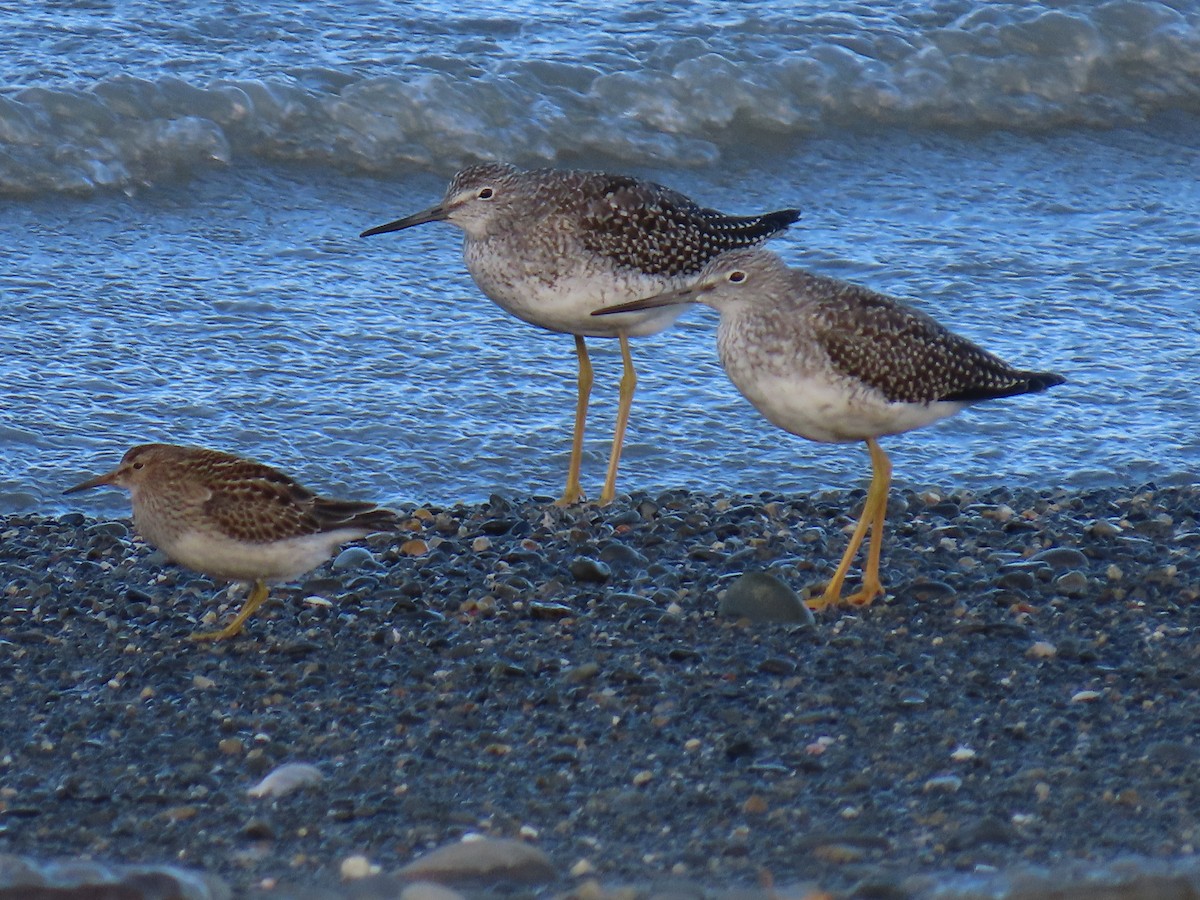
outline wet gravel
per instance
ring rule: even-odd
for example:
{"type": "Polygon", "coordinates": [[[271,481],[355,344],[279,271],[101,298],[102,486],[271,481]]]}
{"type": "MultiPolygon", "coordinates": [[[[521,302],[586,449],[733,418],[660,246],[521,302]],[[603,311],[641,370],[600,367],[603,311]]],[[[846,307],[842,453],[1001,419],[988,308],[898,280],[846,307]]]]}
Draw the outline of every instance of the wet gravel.
{"type": "Polygon", "coordinates": [[[819,613],[814,623],[757,623],[718,615],[725,593],[744,572],[766,572],[802,597],[817,591],[838,560],[861,491],[807,496],[632,495],[607,508],[555,509],[543,499],[407,509],[404,533],[371,538],[297,584],[279,587],[239,638],[210,648],[185,639],[241,602],[212,581],[168,564],[137,540],[128,522],[8,515],[0,524],[0,854],[171,864],[216,875],[238,895],[340,896],[344,861],[360,855],[387,874],[468,833],[517,839],[544,851],[558,877],[523,892],[559,894],[591,884],[814,885],[841,897],[933,896],[957,877],[1067,866],[1085,876],[1115,861],[1149,873],[1194,865],[1200,816],[1200,487],[1182,485],[1074,493],[999,489],[981,493],[895,489],[889,508],[883,571],[889,597],[867,609],[819,613]],[[320,771],[288,792],[247,792],[285,763],[307,763],[320,771]]]}

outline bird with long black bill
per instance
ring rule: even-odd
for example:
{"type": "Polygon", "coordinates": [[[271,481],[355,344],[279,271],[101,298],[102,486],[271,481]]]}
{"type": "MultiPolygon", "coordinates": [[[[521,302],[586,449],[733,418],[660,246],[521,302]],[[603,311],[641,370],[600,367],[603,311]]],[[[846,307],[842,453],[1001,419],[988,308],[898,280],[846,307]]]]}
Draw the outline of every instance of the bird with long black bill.
{"type": "Polygon", "coordinates": [[[820,442],[866,442],[874,471],[863,509],[842,559],[821,596],[806,602],[816,610],[839,604],[867,605],[885,592],[879,575],[882,538],[892,467],[877,438],[926,426],[982,401],[1042,391],[1066,381],[1060,374],[1017,369],[902,302],[867,288],[788,266],[779,256],[763,249],[728,253],[710,263],[691,286],[593,312],[598,318],[630,311],[645,312],[694,302],[710,306],[721,314],[717,334],[718,355],[727,374],[736,387],[770,422],[793,434],[820,442]],[[869,530],[871,537],[861,588],[842,600],[842,585],[869,530]]]}
{"type": "Polygon", "coordinates": [[[580,479],[585,421],[593,378],[585,337],[618,338],[623,366],[615,428],[605,481],[598,502],[609,503],[615,495],[617,473],[637,379],[627,339],[659,332],[675,321],[677,310],[657,309],[628,313],[603,320],[589,316],[592,310],[687,286],[707,262],[730,250],[758,246],[796,221],[800,211],[790,208],[758,215],[734,216],[701,206],[674,190],[635,177],[591,171],[545,169],[526,171],[507,164],[492,163],[467,167],[454,176],[441,201],[422,211],[364,231],[362,237],[402,230],[430,222],[446,221],[464,231],[464,257],[468,271],[482,292],[514,316],[546,330],[574,335],[578,369],[578,392],[568,479],[559,506],[585,499],[580,479]]]}

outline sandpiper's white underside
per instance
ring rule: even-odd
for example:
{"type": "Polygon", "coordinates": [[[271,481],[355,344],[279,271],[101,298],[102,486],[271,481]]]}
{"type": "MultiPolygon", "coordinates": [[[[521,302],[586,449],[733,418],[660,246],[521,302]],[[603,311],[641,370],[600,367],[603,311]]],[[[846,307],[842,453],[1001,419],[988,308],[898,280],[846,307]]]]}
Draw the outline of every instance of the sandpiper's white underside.
{"type": "Polygon", "coordinates": [[[135,525],[146,540],[159,548],[173,561],[186,567],[215,577],[241,581],[284,581],[294,579],[324,563],[345,543],[365,536],[363,529],[343,529],[261,543],[237,540],[215,532],[189,529],[176,533],[163,533],[151,524],[135,519],[135,525]]]}

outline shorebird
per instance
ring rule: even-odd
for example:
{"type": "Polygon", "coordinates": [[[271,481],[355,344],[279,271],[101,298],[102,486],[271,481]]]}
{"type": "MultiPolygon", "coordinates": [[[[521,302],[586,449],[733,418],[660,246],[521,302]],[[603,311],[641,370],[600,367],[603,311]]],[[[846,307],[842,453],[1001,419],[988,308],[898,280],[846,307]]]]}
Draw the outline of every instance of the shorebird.
{"type": "Polygon", "coordinates": [[[879,571],[883,527],[891,476],[891,463],[876,439],[922,427],[985,400],[1043,391],[1066,381],[1060,374],[1017,369],[902,302],[864,287],[787,266],[776,254],[763,250],[730,252],[709,264],[691,287],[596,311],[595,316],[663,308],[696,301],[719,312],[718,355],[730,380],[767,420],[790,433],[818,442],[866,442],[872,463],[872,478],[861,515],[842,559],[821,596],[807,601],[813,610],[842,603],[842,585],[868,530],[872,536],[860,590],[845,598],[847,604],[865,606],[884,593],[879,571]]]}
{"type": "Polygon", "coordinates": [[[580,480],[584,427],[593,378],[585,337],[618,337],[623,365],[614,438],[600,503],[609,503],[615,495],[616,476],[637,378],[627,338],[655,333],[672,324],[679,310],[661,309],[600,320],[590,317],[591,310],[686,286],[708,261],[732,249],[758,246],[799,219],[799,209],[786,209],[759,215],[733,216],[697,205],[686,196],[658,184],[623,175],[574,170],[522,170],[510,165],[493,163],[467,167],[454,176],[441,202],[425,210],[362,232],[363,237],[396,231],[431,222],[446,221],[464,231],[464,257],[469,273],[486,296],[521,320],[551,331],[574,335],[578,367],[578,394],[567,485],[557,504],[566,506],[584,499],[580,480]]]}
{"type": "Polygon", "coordinates": [[[268,596],[267,582],[292,580],[326,561],[346,542],[398,527],[396,514],[367,502],[323,499],[273,467],[212,449],[153,443],[136,446],[127,451],[116,469],[89,479],[63,492],[67,494],[109,484],[130,490],[134,524],[141,536],[178,564],[210,576],[254,585],[236,618],[220,631],[191,634],[192,640],[213,641],[234,637],[268,596]]]}

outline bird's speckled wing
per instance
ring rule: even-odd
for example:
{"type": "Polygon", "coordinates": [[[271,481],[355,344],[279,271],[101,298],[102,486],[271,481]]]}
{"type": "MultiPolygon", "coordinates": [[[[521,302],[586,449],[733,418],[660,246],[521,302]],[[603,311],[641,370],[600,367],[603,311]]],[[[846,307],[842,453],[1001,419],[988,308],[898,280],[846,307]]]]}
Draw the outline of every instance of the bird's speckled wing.
{"type": "Polygon", "coordinates": [[[972,342],[946,329],[926,314],[865,288],[804,273],[809,294],[821,298],[814,301],[813,319],[817,337],[837,370],[878,390],[890,402],[927,403],[937,401],[972,402],[1041,390],[1063,381],[1058,375],[1017,370],[972,342]]]}
{"type": "Polygon", "coordinates": [[[624,176],[588,172],[579,185],[583,206],[580,219],[581,239],[586,249],[628,268],[654,276],[671,277],[696,273],[710,260],[725,251],[756,246],[782,231],[799,218],[799,210],[790,209],[751,216],[731,216],[712,209],[702,208],[685,196],[666,187],[624,176]]]}
{"type": "Polygon", "coordinates": [[[262,464],[233,457],[223,460],[214,460],[206,470],[205,483],[212,493],[203,510],[214,525],[225,533],[243,540],[262,543],[314,534],[325,530],[314,510],[316,496],[284,473],[262,464]]]}

